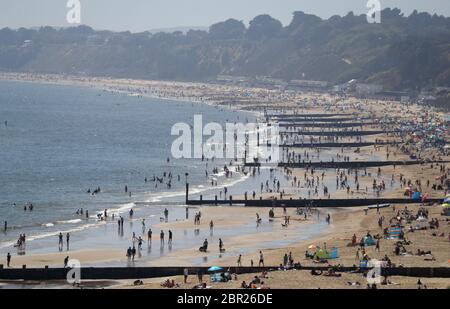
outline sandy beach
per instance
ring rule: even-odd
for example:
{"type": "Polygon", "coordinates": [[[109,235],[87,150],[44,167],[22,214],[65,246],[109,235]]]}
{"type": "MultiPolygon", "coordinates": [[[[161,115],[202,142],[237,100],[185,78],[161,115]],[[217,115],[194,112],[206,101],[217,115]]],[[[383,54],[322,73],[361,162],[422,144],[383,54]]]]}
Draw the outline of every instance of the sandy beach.
{"type": "MultiPolygon", "coordinates": [[[[242,265],[250,266],[252,261],[256,266],[263,251],[265,264],[277,268],[284,263],[283,256],[289,253],[294,262],[306,266],[358,266],[363,256],[367,260],[387,260],[397,267],[450,267],[450,218],[442,215],[443,208],[439,202],[428,206],[425,198],[424,203],[397,205],[365,211],[367,207],[304,209],[300,212],[293,208],[275,208],[273,218],[268,217],[270,208],[231,206],[204,206],[190,209],[190,219],[171,220],[151,226],[154,232],[151,245],[143,233],[144,249],[159,247],[159,230],[172,231],[176,236],[192,234],[197,230],[210,234],[212,240],[207,253],[198,252],[204,239],[189,238],[194,244],[178,249],[176,237],[169,251],[164,257],[141,262],[139,266],[171,266],[216,265],[225,267],[236,266],[238,257],[242,254],[242,265]],[[402,228],[405,237],[401,254],[395,254],[398,239],[387,239],[382,235],[395,223],[402,228]],[[338,258],[321,261],[305,257],[305,253],[313,254],[318,248],[329,249],[335,247],[339,253],[338,258]],[[379,240],[377,246],[371,245],[359,250],[360,239],[369,235],[379,240]],[[226,253],[220,254],[218,241],[222,236],[226,253]],[[202,213],[200,224],[194,224],[194,213],[202,213]],[[417,221],[417,217],[423,217],[426,212],[425,220],[417,221]],[[417,255],[418,250],[431,253],[417,255]],[[331,218],[329,224],[325,221],[328,214],[331,218]]],[[[407,161],[413,157],[423,159],[424,163],[415,165],[372,167],[356,171],[341,169],[318,169],[313,176],[310,169],[294,168],[277,168],[278,177],[283,179],[281,187],[276,189],[276,181],[266,175],[254,176],[253,183],[262,183],[246,193],[258,199],[287,198],[322,198],[347,199],[372,197],[393,198],[404,198],[417,191],[429,198],[444,199],[448,192],[443,185],[450,175],[449,164],[424,162],[450,160],[448,149],[432,144],[431,138],[405,130],[397,134],[381,134],[363,137],[365,141],[385,140],[399,141],[398,145],[363,146],[357,151],[353,148],[322,148],[318,154],[313,149],[288,147],[287,150],[315,162],[324,160],[361,162],[375,159],[380,160],[407,161]]],[[[290,93],[276,90],[198,83],[189,83],[49,75],[1,73],[0,79],[94,87],[106,91],[192,102],[198,102],[241,110],[253,110],[263,121],[265,109],[289,111],[300,113],[353,113],[360,116],[369,115],[381,124],[364,126],[361,130],[398,129],[414,124],[441,123],[444,114],[421,106],[388,101],[338,97],[332,94],[306,93],[290,93]],[[299,102],[305,103],[298,109],[299,102]]],[[[275,270],[268,273],[263,284],[254,284],[259,288],[366,288],[366,279],[359,273],[342,273],[341,277],[313,276],[304,270],[275,270]]],[[[82,263],[99,265],[111,263],[130,265],[124,250],[97,248],[85,248],[87,250],[14,256],[11,266],[16,268],[26,264],[28,268],[45,266],[60,267],[65,256],[77,259],[82,263]]],[[[132,280],[111,282],[106,286],[116,288],[162,288],[161,283],[168,279],[173,280],[182,288],[191,288],[198,282],[193,274],[185,285],[182,276],[143,280],[143,285],[135,287],[132,280]]],[[[261,274],[238,274],[237,279],[224,283],[213,283],[206,278],[207,285],[217,289],[240,288],[242,281],[249,282],[261,274]]],[[[418,278],[394,276],[389,278],[391,284],[379,285],[380,288],[418,288],[418,278]]],[[[420,281],[429,288],[450,288],[450,279],[427,278],[420,281]]],[[[243,198],[244,193],[239,184],[232,188],[234,199],[243,198]]],[[[448,127],[443,137],[448,141],[450,134],[448,127]]],[[[356,137],[349,137],[347,141],[356,142],[356,137]]]]}

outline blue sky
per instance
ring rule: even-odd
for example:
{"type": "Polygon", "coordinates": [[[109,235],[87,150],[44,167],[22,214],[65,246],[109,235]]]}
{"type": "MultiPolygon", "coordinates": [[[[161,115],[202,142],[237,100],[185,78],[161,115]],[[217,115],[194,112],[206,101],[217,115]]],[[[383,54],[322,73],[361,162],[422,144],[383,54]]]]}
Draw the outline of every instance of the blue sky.
{"type": "MultiPolygon", "coordinates": [[[[135,32],[153,29],[187,26],[208,26],[214,23],[232,17],[247,23],[255,16],[261,14],[269,14],[278,19],[285,25],[290,22],[293,11],[299,10],[326,18],[336,14],[343,15],[350,11],[360,14],[366,13],[368,9],[366,7],[367,0],[80,0],[82,23],[97,29],[104,29],[120,31],[127,30],[135,32]]],[[[66,9],[67,0],[0,0],[0,28],[7,27],[31,27],[47,25],[54,26],[70,26],[66,21],[67,7],[66,9]]],[[[380,0],[382,8],[389,7],[400,7],[407,15],[415,9],[441,15],[450,16],[450,0],[380,0]]]]}

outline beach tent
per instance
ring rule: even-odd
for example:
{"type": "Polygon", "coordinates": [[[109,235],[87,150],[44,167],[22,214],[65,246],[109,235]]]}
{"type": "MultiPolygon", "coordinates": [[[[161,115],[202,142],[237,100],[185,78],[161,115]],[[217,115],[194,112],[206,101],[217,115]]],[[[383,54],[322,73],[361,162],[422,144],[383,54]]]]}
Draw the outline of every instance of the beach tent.
{"type": "Polygon", "coordinates": [[[376,244],[373,238],[371,237],[365,236],[364,239],[364,245],[367,246],[374,246],[376,244]]]}
{"type": "Polygon", "coordinates": [[[320,249],[316,251],[314,255],[314,259],[320,259],[318,260],[324,259],[328,259],[329,257],[329,255],[327,251],[323,249],[320,249]]]}
{"type": "Polygon", "coordinates": [[[339,254],[338,249],[337,247],[333,247],[333,249],[332,247],[329,253],[329,259],[335,259],[339,258],[339,254]]]}
{"type": "Polygon", "coordinates": [[[415,200],[418,200],[422,197],[421,196],[420,192],[417,191],[413,193],[411,197],[411,198],[415,200]]]}

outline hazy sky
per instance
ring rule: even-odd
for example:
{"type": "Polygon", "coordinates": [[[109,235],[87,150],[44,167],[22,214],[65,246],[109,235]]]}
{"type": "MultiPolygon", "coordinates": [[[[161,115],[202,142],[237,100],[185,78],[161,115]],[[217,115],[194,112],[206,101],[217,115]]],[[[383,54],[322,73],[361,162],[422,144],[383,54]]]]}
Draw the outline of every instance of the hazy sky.
{"type": "MultiPolygon", "coordinates": [[[[360,14],[366,13],[368,9],[366,8],[367,0],[81,0],[81,22],[97,29],[143,31],[158,28],[167,28],[185,26],[208,26],[214,23],[232,17],[247,23],[255,16],[261,14],[269,14],[278,19],[285,25],[290,22],[293,11],[299,10],[326,18],[336,14],[344,15],[350,11],[360,14]]],[[[0,28],[7,27],[32,27],[45,25],[56,26],[70,26],[65,19],[69,9],[66,8],[67,0],[0,0],[0,28]]],[[[415,9],[441,15],[450,16],[450,0],[380,0],[382,8],[389,7],[398,7],[408,15],[415,9]]]]}

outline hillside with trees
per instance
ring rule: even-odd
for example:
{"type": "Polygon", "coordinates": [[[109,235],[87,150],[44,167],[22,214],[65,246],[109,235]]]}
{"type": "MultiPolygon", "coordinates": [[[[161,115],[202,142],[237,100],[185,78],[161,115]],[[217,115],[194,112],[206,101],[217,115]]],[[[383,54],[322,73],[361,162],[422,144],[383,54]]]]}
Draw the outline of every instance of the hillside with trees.
{"type": "Polygon", "coordinates": [[[286,26],[268,15],[257,16],[246,26],[243,22],[231,19],[211,25],[209,31],[191,30],[187,32],[157,33],[144,32],[140,33],[96,31],[86,26],[59,29],[44,27],[37,30],[4,28],[0,30],[0,71],[76,74],[152,79],[199,81],[213,79],[218,75],[265,76],[287,80],[298,79],[322,80],[337,84],[353,79],[384,85],[386,90],[417,90],[450,85],[450,18],[416,11],[406,17],[397,9],[386,9],[381,12],[382,24],[368,24],[365,15],[356,16],[351,12],[344,16],[333,16],[326,20],[301,12],[294,12],[291,23],[286,26]]]}

